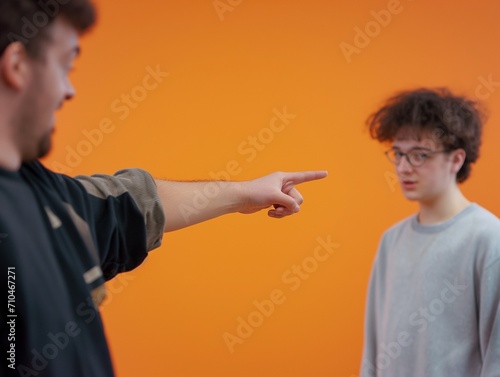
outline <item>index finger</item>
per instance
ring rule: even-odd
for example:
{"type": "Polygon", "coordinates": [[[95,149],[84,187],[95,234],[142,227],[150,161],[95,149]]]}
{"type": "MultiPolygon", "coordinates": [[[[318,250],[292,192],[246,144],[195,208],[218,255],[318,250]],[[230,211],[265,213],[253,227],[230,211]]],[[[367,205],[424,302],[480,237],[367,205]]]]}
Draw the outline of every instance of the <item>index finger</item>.
{"type": "Polygon", "coordinates": [[[302,172],[297,172],[285,173],[285,178],[290,181],[291,181],[295,184],[299,184],[311,181],[316,180],[322,179],[328,176],[328,172],[326,171],[306,171],[302,172]]]}

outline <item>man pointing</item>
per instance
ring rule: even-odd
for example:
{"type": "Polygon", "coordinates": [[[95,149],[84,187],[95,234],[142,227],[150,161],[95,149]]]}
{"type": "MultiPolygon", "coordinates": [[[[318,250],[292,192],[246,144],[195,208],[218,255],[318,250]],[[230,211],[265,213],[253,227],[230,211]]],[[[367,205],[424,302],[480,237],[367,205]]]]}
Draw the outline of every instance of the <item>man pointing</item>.
{"type": "Polygon", "coordinates": [[[0,235],[0,264],[4,285],[8,287],[9,314],[14,320],[11,325],[2,319],[0,345],[9,358],[5,367],[7,372],[22,376],[113,376],[113,369],[97,306],[105,296],[104,282],[141,264],[150,250],[160,246],[163,233],[176,230],[226,214],[237,212],[249,214],[271,207],[268,212],[270,217],[281,218],[298,212],[303,199],[295,186],[301,183],[326,177],[327,172],[276,173],[247,182],[216,182],[220,192],[206,206],[186,219],[180,208],[192,204],[196,194],[212,182],[178,182],[155,180],[145,171],[138,169],[121,170],[112,176],[102,175],[72,178],[48,170],[37,160],[49,152],[55,120],[53,113],[74,96],[74,90],[68,78],[73,62],[79,53],[79,36],[94,24],[96,14],[89,0],[52,0],[47,2],[32,0],[0,0],[0,235]]]}

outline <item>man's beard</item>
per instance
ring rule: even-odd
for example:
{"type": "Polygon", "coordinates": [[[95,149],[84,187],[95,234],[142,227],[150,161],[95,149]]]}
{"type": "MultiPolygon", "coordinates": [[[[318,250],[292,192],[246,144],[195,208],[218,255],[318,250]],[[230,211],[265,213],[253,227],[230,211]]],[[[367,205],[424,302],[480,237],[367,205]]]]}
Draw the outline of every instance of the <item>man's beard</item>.
{"type": "Polygon", "coordinates": [[[37,158],[41,158],[45,156],[50,152],[52,145],[52,135],[53,131],[50,132],[43,136],[38,145],[38,154],[37,158]]]}
{"type": "Polygon", "coordinates": [[[31,162],[46,156],[50,152],[52,145],[52,134],[54,131],[53,129],[43,135],[37,137],[29,133],[29,126],[23,129],[19,134],[19,136],[22,141],[21,153],[22,163],[31,162]]]}

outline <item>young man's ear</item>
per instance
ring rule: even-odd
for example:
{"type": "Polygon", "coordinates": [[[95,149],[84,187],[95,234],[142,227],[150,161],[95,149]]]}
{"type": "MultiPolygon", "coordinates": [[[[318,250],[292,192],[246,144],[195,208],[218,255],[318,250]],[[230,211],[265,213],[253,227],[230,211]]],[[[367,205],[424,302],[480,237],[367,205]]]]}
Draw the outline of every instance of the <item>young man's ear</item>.
{"type": "Polygon", "coordinates": [[[29,58],[25,46],[20,42],[13,42],[7,46],[0,59],[0,76],[5,86],[6,86],[14,90],[20,90],[25,87],[28,81],[30,72],[29,71],[29,58]]]}
{"type": "Polygon", "coordinates": [[[456,174],[459,172],[462,167],[464,163],[466,158],[466,154],[465,150],[460,148],[451,152],[452,166],[452,172],[456,174]]]}

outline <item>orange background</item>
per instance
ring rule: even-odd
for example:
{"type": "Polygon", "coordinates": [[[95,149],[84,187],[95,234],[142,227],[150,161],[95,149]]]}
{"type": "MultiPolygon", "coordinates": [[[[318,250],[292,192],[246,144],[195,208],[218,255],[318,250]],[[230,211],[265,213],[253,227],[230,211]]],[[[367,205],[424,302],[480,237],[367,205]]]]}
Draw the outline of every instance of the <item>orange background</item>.
{"type": "Polygon", "coordinates": [[[496,145],[500,134],[500,87],[480,88],[482,80],[500,81],[500,2],[492,0],[478,2],[461,1],[402,0],[391,20],[377,31],[372,11],[387,10],[391,1],[239,1],[221,0],[232,8],[219,17],[212,1],[128,0],[98,0],[99,24],[82,42],[83,52],[72,75],[78,96],[59,113],[53,153],[45,161],[49,167],[66,166],[69,175],[113,172],[124,167],[142,167],[158,178],[181,180],[210,179],[210,173],[224,171],[228,162],[236,160],[242,171],[230,177],[235,180],[251,179],[277,170],[327,169],[331,175],[325,180],[301,185],[305,201],[300,214],[283,220],[268,219],[265,212],[249,216],[231,215],[166,235],[162,248],[155,250],[141,267],[109,283],[109,298],[102,310],[117,376],[253,376],[357,376],[361,358],[365,294],[370,270],[380,236],[387,227],[417,210],[401,196],[382,146],[371,140],[364,128],[364,120],[388,96],[399,90],[423,86],[448,86],[456,92],[474,97],[479,92],[492,113],[485,132],[481,158],[463,189],[469,198],[500,215],[498,165],[500,150],[496,145]],[[231,353],[222,336],[226,332],[237,336],[238,317],[247,319],[256,309],[253,302],[268,300],[273,290],[280,290],[286,298],[260,326],[231,353]],[[111,104],[140,86],[150,66],[170,75],[122,120],[111,104]],[[340,244],[330,258],[318,264],[296,291],[283,278],[284,273],[314,256],[318,237],[340,244]],[[373,38],[347,61],[339,46],[343,42],[353,45],[357,27],[363,29],[370,24],[373,38]],[[265,129],[273,117],[274,108],[298,115],[281,131],[270,135],[265,129]],[[89,150],[84,148],[86,138],[82,132],[95,130],[108,117],[115,127],[89,150]],[[247,144],[248,138],[261,135],[267,143],[259,151],[247,144]],[[77,147],[86,154],[70,167],[66,160],[77,147]],[[255,149],[252,162],[248,148],[255,149]]]}

